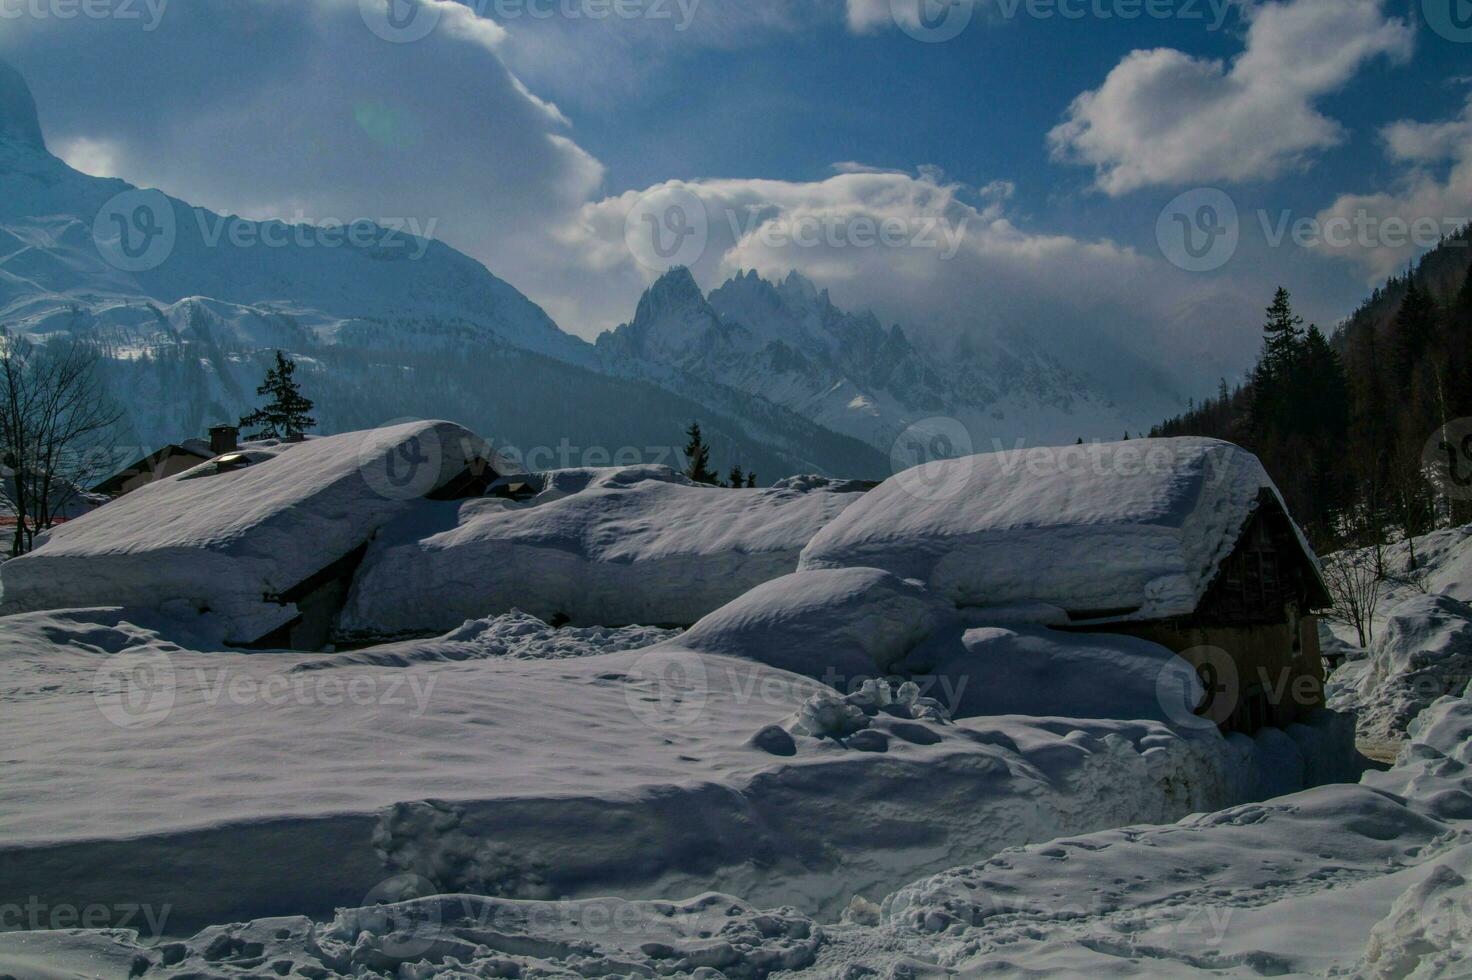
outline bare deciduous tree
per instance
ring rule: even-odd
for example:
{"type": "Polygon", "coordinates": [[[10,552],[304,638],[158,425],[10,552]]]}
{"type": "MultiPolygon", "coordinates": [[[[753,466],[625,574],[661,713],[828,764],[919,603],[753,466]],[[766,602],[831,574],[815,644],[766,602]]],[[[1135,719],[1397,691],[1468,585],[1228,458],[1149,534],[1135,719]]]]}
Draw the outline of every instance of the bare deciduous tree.
{"type": "Polygon", "coordinates": [[[1355,627],[1360,647],[1367,648],[1372,640],[1374,612],[1385,583],[1383,546],[1377,544],[1365,548],[1346,550],[1330,556],[1323,563],[1324,579],[1335,604],[1329,615],[1331,619],[1355,627]]]}
{"type": "Polygon", "coordinates": [[[34,546],[36,534],[55,525],[80,500],[84,484],[106,467],[105,440],[121,413],[111,406],[97,372],[97,354],[88,344],[75,339],[36,344],[0,329],[0,478],[0,495],[13,511],[16,523],[10,549],[12,555],[24,554],[34,546]]]}

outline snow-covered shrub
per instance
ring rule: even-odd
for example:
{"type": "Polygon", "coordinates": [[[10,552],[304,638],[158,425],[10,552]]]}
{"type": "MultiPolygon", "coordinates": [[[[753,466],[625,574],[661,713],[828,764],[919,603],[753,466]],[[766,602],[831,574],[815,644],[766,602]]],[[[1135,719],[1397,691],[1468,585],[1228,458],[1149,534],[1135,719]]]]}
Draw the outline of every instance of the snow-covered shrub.
{"type": "Polygon", "coordinates": [[[842,738],[869,727],[871,719],[881,712],[899,718],[943,724],[950,721],[949,711],[936,699],[920,696],[920,687],[912,681],[902,681],[892,687],[891,682],[883,679],[867,679],[855,691],[845,696],[829,691],[823,691],[809,698],[801,707],[791,728],[794,734],[816,737],[842,738]]]}
{"type": "Polygon", "coordinates": [[[859,706],[834,693],[823,692],[808,699],[800,708],[793,729],[795,733],[819,738],[826,737],[841,738],[868,727],[870,719],[859,706]]]}

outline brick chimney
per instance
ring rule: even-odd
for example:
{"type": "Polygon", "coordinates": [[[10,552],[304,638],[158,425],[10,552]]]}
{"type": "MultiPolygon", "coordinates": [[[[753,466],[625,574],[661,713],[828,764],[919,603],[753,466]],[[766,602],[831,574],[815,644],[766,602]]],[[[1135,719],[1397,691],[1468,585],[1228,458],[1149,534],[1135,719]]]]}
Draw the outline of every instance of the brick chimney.
{"type": "Polygon", "coordinates": [[[209,427],[210,446],[212,454],[219,455],[235,451],[238,447],[238,427],[227,424],[222,424],[209,427]]]}

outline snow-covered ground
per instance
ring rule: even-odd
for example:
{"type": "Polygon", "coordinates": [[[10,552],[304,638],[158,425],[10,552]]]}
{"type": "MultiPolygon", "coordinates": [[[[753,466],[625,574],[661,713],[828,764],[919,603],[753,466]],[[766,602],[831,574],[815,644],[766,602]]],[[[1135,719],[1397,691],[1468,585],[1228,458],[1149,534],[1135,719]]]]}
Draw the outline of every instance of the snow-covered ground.
{"type": "MultiPolygon", "coordinates": [[[[803,673],[769,665],[766,619],[716,614],[684,638],[645,628],[554,631],[521,614],[470,623],[444,637],[341,653],[243,653],[222,648],[157,615],[114,609],[14,614],[0,637],[0,740],[9,755],[0,777],[0,877],[11,890],[52,903],[128,900],[173,909],[174,930],[228,920],[354,905],[387,875],[415,873],[446,889],[531,899],[609,895],[643,899],[720,887],[758,903],[792,903],[812,915],[835,916],[857,893],[875,901],[909,879],[1031,840],[1142,821],[1164,820],[1260,795],[1256,773],[1280,762],[1284,746],[1130,718],[1034,718],[1013,714],[946,720],[946,701],[964,702],[965,675],[911,678],[911,691],[853,677],[814,680],[831,672],[826,648],[809,643],[803,673]],[[803,723],[845,697],[856,722],[827,734],[803,723]]],[[[854,636],[866,613],[844,572],[817,574],[834,585],[808,591],[807,616],[854,636]]],[[[1284,741],[1299,780],[1329,733],[1301,727],[1284,741]]],[[[1114,672],[1106,659],[1093,673],[1100,685],[1114,672]]]]}
{"type": "MultiPolygon", "coordinates": [[[[1391,771],[1367,774],[1361,783],[1333,785],[1155,825],[1137,825],[1033,843],[915,880],[873,900],[852,898],[840,919],[689,888],[690,900],[563,897],[535,900],[462,894],[431,895],[440,886],[414,870],[388,876],[364,899],[320,920],[292,914],[208,927],[188,938],[158,940],[137,931],[33,930],[0,934],[0,968],[25,977],[310,976],[478,977],[677,976],[706,977],[936,977],[961,975],[1172,976],[1352,975],[1370,977],[1456,977],[1472,975],[1472,702],[1447,696],[1425,711],[1412,726],[1412,744],[1391,771]]],[[[441,829],[452,838],[456,819],[437,813],[441,829]]],[[[875,826],[866,843],[870,847],[891,827],[875,826]]]]}
{"type": "MultiPolygon", "coordinates": [[[[556,471],[533,500],[434,501],[379,491],[372,461],[438,429],[420,426],[335,444],[328,438],[266,453],[245,470],[164,481],[153,496],[182,505],[154,527],[102,524],[143,490],[56,533],[38,555],[5,564],[7,614],[0,623],[0,977],[443,976],[919,977],[981,973],[1458,976],[1472,933],[1472,704],[1444,688],[1396,713],[1414,740],[1391,771],[1359,776],[1349,716],[1320,712],[1310,723],[1226,737],[1190,712],[1202,693],[1192,669],[1162,647],[1131,637],[1049,631],[1042,606],[983,601],[942,552],[972,548],[979,524],[1024,528],[1025,501],[959,499],[944,508],[894,503],[888,525],[874,509],[887,495],[811,479],[753,492],[696,487],[664,470],[556,471]],[[291,575],[368,540],[347,607],[372,634],[439,632],[351,650],[245,652],[230,646],[217,609],[247,608],[290,558],[291,575]],[[199,490],[293,462],[311,485],[266,496],[199,490]],[[202,554],[194,581],[151,570],[177,553],[202,554]],[[815,535],[845,559],[797,563],[800,546],[815,535]],[[83,571],[93,560],[120,570],[93,583],[83,571]],[[338,539],[308,538],[318,515],[338,539]]],[[[1146,557],[1109,586],[1162,607],[1192,593],[1211,558],[1202,530],[1243,520],[1262,487],[1249,466],[1196,443],[1154,492],[1129,479],[1109,486],[1125,502],[1071,500],[1077,527],[1127,542],[1146,557]]],[[[1467,607],[1446,596],[1418,596],[1385,619],[1384,670],[1360,660],[1367,695],[1461,651],[1467,607]]],[[[1070,608],[1069,578],[1029,557],[1011,575],[1038,574],[1070,608]]],[[[1006,585],[1006,568],[985,568],[987,590],[1006,585]]]]}

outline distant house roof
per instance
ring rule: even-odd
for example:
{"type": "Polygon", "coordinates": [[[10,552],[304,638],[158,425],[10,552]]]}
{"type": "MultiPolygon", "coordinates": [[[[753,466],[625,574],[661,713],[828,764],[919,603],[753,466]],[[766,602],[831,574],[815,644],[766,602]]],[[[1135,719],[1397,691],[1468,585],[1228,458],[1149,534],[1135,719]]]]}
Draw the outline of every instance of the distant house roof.
{"type": "MultiPolygon", "coordinates": [[[[930,463],[891,477],[818,533],[803,552],[802,568],[872,566],[924,582],[959,605],[1085,611],[1120,620],[1146,620],[1191,614],[1197,607],[1253,516],[1265,505],[1281,509],[1281,497],[1256,457],[1236,445],[1212,439],[1178,438],[1011,450],[930,463]]],[[[1289,520],[1316,599],[1326,594],[1316,560],[1303,536],[1289,520]]]]}
{"type": "Polygon", "coordinates": [[[93,493],[115,496],[152,480],[171,475],[214,456],[208,441],[200,439],[187,439],[180,443],[166,445],[120,470],[92,488],[93,493]]]}

